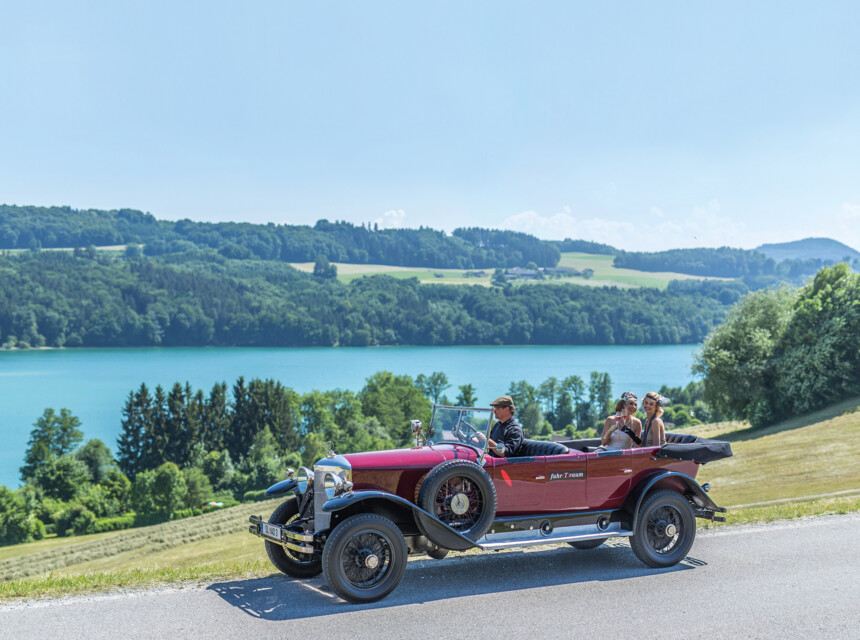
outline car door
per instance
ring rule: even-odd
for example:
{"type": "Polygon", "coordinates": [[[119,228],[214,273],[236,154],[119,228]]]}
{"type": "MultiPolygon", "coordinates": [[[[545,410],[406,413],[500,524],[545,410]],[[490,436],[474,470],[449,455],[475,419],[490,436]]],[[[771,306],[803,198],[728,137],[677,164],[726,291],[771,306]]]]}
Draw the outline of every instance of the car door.
{"type": "Polygon", "coordinates": [[[586,454],[579,451],[571,450],[567,453],[562,455],[546,456],[547,481],[544,502],[541,510],[549,512],[562,512],[588,509],[588,502],[586,498],[587,474],[587,461],[586,454]]]}
{"type": "Polygon", "coordinates": [[[587,501],[590,509],[607,509],[620,507],[630,488],[633,471],[633,457],[630,449],[620,450],[599,451],[586,454],[586,481],[587,501]]]}
{"type": "Polygon", "coordinates": [[[491,458],[487,460],[493,467],[486,469],[491,476],[495,486],[497,495],[497,513],[504,514],[521,513],[533,511],[543,502],[546,483],[546,457],[542,456],[531,457],[491,458]]]}

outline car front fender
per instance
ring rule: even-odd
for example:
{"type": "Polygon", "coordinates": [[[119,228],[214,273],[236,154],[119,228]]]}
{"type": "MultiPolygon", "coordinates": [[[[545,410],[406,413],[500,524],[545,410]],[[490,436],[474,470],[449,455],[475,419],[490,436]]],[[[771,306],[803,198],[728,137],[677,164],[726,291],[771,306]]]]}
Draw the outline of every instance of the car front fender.
{"type": "Polygon", "coordinates": [[[689,493],[688,497],[696,507],[714,512],[725,512],[724,508],[717,506],[700,485],[694,479],[687,475],[676,471],[662,471],[650,475],[643,479],[629,495],[625,506],[632,511],[633,515],[632,529],[635,530],[640,508],[651,489],[662,481],[668,480],[681,483],[689,493]],[[636,501],[631,510],[632,500],[636,501]]]}
{"type": "Polygon", "coordinates": [[[401,497],[384,491],[372,490],[368,491],[360,491],[340,496],[326,502],[322,507],[324,511],[333,513],[366,501],[384,500],[398,506],[410,509],[416,518],[419,513],[426,516],[425,524],[432,528],[433,540],[440,547],[456,550],[464,550],[478,546],[475,542],[464,536],[446,524],[440,521],[436,516],[425,511],[416,505],[401,497]]]}
{"type": "Polygon", "coordinates": [[[294,491],[298,484],[297,480],[291,478],[279,482],[271,486],[266,490],[265,494],[270,497],[281,495],[290,491],[294,491]]]}

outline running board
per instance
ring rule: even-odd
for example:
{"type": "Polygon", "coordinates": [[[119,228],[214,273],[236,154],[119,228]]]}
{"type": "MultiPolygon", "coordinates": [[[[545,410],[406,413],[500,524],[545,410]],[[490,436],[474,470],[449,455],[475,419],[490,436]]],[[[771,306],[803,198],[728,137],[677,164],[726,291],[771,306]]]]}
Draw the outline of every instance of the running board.
{"type": "Polygon", "coordinates": [[[495,522],[490,531],[474,543],[481,549],[488,550],[556,543],[600,539],[612,537],[630,537],[634,532],[623,527],[621,522],[611,521],[612,512],[592,513],[586,514],[577,514],[579,520],[592,520],[581,524],[570,524],[566,522],[561,526],[556,526],[568,518],[534,519],[509,519],[495,522]]]}

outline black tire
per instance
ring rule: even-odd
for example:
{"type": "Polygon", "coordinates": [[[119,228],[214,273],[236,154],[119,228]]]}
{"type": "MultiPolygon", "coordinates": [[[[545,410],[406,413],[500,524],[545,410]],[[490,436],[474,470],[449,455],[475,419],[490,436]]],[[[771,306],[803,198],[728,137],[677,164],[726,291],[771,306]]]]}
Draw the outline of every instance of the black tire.
{"type": "Polygon", "coordinates": [[[427,551],[427,555],[431,558],[436,559],[443,559],[449,554],[449,550],[437,546],[427,551]]]}
{"type": "MultiPolygon", "coordinates": [[[[309,578],[319,575],[322,571],[321,559],[319,554],[307,554],[287,549],[275,542],[266,540],[265,544],[267,555],[274,566],[284,573],[294,578],[309,578]]],[[[267,521],[272,524],[287,524],[298,517],[298,500],[293,496],[278,506],[267,521]]]]}
{"type": "MultiPolygon", "coordinates": [[[[474,541],[484,535],[491,525],[495,517],[497,505],[496,489],[486,471],[474,462],[455,459],[439,464],[428,473],[420,488],[417,501],[419,506],[467,538],[474,541]],[[461,503],[460,508],[452,507],[452,502],[456,497],[461,503]]],[[[418,526],[427,538],[438,545],[432,536],[432,524],[427,523],[427,516],[418,513],[418,526]]]]}
{"type": "Polygon", "coordinates": [[[575,541],[568,542],[569,545],[577,549],[582,550],[590,550],[598,547],[605,543],[608,538],[603,538],[599,539],[575,541]]]}
{"type": "Polygon", "coordinates": [[[377,514],[365,513],[349,517],[337,526],[327,540],[323,551],[322,562],[324,575],[330,587],[344,600],[357,604],[370,603],[382,599],[397,587],[406,569],[408,550],[403,534],[391,520],[377,514]]]}
{"type": "Polygon", "coordinates": [[[694,541],[696,525],[693,510],[689,502],[678,492],[670,490],[661,490],[649,495],[645,500],[639,512],[633,535],[630,539],[631,546],[636,556],[646,565],[657,568],[672,567],[685,558],[694,541]]]}

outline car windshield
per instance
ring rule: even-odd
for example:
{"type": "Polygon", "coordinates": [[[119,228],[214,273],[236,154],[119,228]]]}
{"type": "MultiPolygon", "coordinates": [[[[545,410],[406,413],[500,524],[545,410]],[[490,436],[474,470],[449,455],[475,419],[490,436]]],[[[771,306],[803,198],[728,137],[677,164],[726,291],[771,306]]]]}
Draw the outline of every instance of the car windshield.
{"type": "Polygon", "coordinates": [[[428,444],[437,444],[445,442],[455,442],[469,444],[482,450],[493,421],[493,411],[488,409],[434,405],[430,426],[426,434],[428,444]]]}

